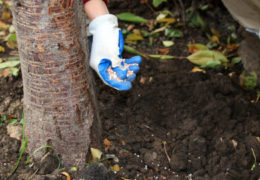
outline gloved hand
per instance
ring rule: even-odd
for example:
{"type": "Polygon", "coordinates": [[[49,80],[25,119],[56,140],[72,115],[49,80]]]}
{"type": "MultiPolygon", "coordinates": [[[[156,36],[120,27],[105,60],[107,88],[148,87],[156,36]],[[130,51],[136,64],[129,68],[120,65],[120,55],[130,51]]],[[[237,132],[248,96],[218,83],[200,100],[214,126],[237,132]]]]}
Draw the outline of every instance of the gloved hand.
{"type": "Polygon", "coordinates": [[[124,48],[124,43],[123,36],[121,31],[118,27],[118,21],[116,16],[110,14],[106,14],[98,17],[91,21],[89,28],[90,33],[93,35],[93,41],[91,49],[90,58],[90,65],[97,73],[104,83],[116,89],[121,91],[128,90],[132,87],[131,83],[136,77],[135,73],[139,72],[139,65],[142,60],[140,56],[136,56],[130,59],[122,59],[121,55],[124,48]]]}

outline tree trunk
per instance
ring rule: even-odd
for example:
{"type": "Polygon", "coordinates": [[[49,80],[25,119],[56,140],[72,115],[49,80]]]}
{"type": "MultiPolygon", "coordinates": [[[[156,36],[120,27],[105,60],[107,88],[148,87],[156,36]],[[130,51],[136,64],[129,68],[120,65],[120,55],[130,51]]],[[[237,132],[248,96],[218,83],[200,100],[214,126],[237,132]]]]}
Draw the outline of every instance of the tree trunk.
{"type": "MultiPolygon", "coordinates": [[[[72,8],[71,0],[12,0],[13,23],[16,28],[23,80],[24,96],[24,104],[25,134],[28,139],[28,148],[30,155],[36,149],[45,145],[49,145],[54,147],[57,153],[61,155],[62,163],[65,167],[77,166],[82,168],[85,164],[86,156],[90,143],[90,133],[93,120],[96,122],[96,130],[94,136],[99,137],[99,121],[96,108],[94,92],[92,82],[92,75],[89,69],[86,29],[86,18],[83,9],[82,1],[75,1],[72,8]]],[[[43,150],[35,154],[34,158],[38,159],[45,153],[47,149],[43,150]]]]}

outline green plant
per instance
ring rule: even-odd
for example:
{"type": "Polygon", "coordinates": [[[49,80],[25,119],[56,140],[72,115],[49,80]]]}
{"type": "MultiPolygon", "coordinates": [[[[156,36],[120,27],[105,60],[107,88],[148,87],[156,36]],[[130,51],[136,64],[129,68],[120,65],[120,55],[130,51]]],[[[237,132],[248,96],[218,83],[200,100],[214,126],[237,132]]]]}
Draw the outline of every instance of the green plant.
{"type": "Polygon", "coordinates": [[[12,174],[15,172],[19,165],[24,152],[27,146],[28,140],[28,138],[25,138],[24,127],[24,121],[23,119],[25,118],[22,118],[20,122],[21,123],[23,127],[22,140],[22,145],[20,151],[19,157],[14,168],[13,169],[11,173],[12,174]]]}
{"type": "Polygon", "coordinates": [[[254,72],[250,72],[244,71],[240,76],[240,86],[246,90],[254,90],[256,88],[257,84],[257,74],[254,72]]]}
{"type": "Polygon", "coordinates": [[[6,116],[1,116],[0,123],[0,127],[1,127],[6,119],[6,116]]]}
{"type": "MultiPolygon", "coordinates": [[[[49,145],[44,145],[40,147],[33,151],[33,153],[28,157],[27,158],[25,164],[27,165],[33,155],[39,151],[46,148],[53,149],[51,150],[55,151],[54,147],[49,145]]],[[[57,157],[59,164],[58,162],[58,167],[57,167],[59,170],[61,163],[59,156],[57,154],[56,158],[57,157]]]]}
{"type": "Polygon", "coordinates": [[[164,2],[167,2],[167,0],[153,0],[153,6],[156,8],[164,2]]]}

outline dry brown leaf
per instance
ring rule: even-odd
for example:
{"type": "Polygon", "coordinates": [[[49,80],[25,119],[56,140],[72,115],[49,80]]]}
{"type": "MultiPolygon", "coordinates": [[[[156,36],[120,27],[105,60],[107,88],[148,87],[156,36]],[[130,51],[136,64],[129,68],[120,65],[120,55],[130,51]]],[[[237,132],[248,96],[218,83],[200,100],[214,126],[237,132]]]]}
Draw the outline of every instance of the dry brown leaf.
{"type": "Polygon", "coordinates": [[[108,151],[112,144],[111,141],[109,141],[106,137],[104,140],[105,147],[105,151],[108,151]]]}
{"type": "Polygon", "coordinates": [[[123,140],[121,141],[122,145],[126,145],[126,142],[123,140]]]}
{"type": "MultiPolygon", "coordinates": [[[[2,73],[3,78],[4,77],[7,77],[9,74],[10,70],[14,69],[11,67],[8,68],[5,68],[2,73]]],[[[0,74],[0,76],[1,76],[1,75],[0,74]]]]}
{"type": "Polygon", "coordinates": [[[142,76],[140,79],[140,83],[143,84],[145,84],[147,78],[142,76]]]}
{"type": "Polygon", "coordinates": [[[148,0],[142,0],[139,2],[143,3],[141,4],[148,3],[148,0]]]}
{"type": "Polygon", "coordinates": [[[163,49],[158,49],[156,52],[156,54],[163,54],[164,55],[169,53],[170,48],[161,48],[163,49]]]}
{"type": "Polygon", "coordinates": [[[7,29],[11,26],[7,24],[0,20],[0,29],[6,30],[7,29]]]}
{"type": "Polygon", "coordinates": [[[18,47],[17,42],[11,41],[7,41],[6,43],[7,47],[11,48],[9,49],[14,49],[18,47]]]}
{"type": "Polygon", "coordinates": [[[130,24],[127,28],[128,31],[130,31],[134,29],[135,25],[136,24],[130,24]]]}
{"type": "Polygon", "coordinates": [[[4,20],[8,20],[11,16],[10,12],[6,11],[5,10],[2,14],[1,19],[4,20]]]}
{"type": "Polygon", "coordinates": [[[237,50],[239,46],[238,44],[227,44],[226,49],[227,47],[228,52],[231,52],[237,50]]]}
{"type": "Polygon", "coordinates": [[[201,72],[205,74],[207,72],[205,70],[197,67],[195,67],[190,71],[194,73],[197,72],[201,72]]]}

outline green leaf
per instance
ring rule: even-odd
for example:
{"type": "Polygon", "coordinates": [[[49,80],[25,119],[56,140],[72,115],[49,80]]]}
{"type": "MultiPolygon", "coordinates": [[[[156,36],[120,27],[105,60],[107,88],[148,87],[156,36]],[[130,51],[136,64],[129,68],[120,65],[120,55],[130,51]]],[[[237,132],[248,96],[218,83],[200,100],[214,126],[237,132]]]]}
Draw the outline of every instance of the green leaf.
{"type": "Polygon", "coordinates": [[[178,38],[183,36],[183,32],[179,30],[170,28],[166,28],[165,32],[165,36],[172,38],[174,38],[172,37],[178,38]]]}
{"type": "Polygon", "coordinates": [[[231,62],[232,64],[236,64],[240,62],[241,62],[242,58],[240,57],[235,57],[233,58],[232,58],[231,62]]]}
{"type": "Polygon", "coordinates": [[[18,65],[19,63],[20,65],[20,61],[5,61],[7,62],[0,63],[0,69],[9,68],[10,67],[14,67],[18,65]]]}
{"type": "Polygon", "coordinates": [[[139,55],[145,57],[146,57],[146,55],[140,52],[132,47],[125,45],[124,48],[125,51],[132,54],[139,55]]]}
{"type": "Polygon", "coordinates": [[[24,128],[24,117],[22,117],[22,120],[21,118],[20,122],[24,128]]]}
{"type": "Polygon", "coordinates": [[[209,61],[205,64],[200,67],[202,68],[217,68],[221,66],[221,62],[217,60],[211,60],[209,61]]]}
{"type": "Polygon", "coordinates": [[[166,2],[167,2],[167,0],[153,0],[153,5],[156,9],[161,3],[166,2]]]}
{"type": "Polygon", "coordinates": [[[208,42],[206,46],[210,49],[212,49],[219,46],[217,42],[213,41],[215,42],[211,41],[209,42],[208,42]]]}
{"type": "Polygon", "coordinates": [[[174,15],[171,11],[167,10],[163,10],[162,12],[161,10],[161,14],[166,14],[167,15],[174,16],[174,15]]]}
{"type": "Polygon", "coordinates": [[[162,41],[163,45],[166,47],[170,47],[174,45],[174,42],[172,41],[162,41]]]}
{"type": "Polygon", "coordinates": [[[17,42],[16,35],[15,33],[10,33],[5,39],[6,41],[10,41],[17,42]]]}
{"type": "Polygon", "coordinates": [[[4,121],[8,118],[6,116],[2,116],[1,119],[1,121],[4,121]]]}
{"type": "Polygon", "coordinates": [[[199,43],[194,43],[196,44],[188,44],[188,48],[194,48],[198,50],[209,50],[207,46],[204,45],[199,43]]]}
{"type": "Polygon", "coordinates": [[[126,13],[121,13],[117,15],[117,16],[119,20],[124,21],[136,23],[143,23],[149,21],[146,19],[131,13],[125,12],[126,13]]]}
{"type": "Polygon", "coordinates": [[[155,59],[174,59],[175,57],[176,56],[166,55],[148,55],[150,58],[155,59]]]}
{"type": "Polygon", "coordinates": [[[19,68],[14,67],[13,69],[12,67],[11,71],[10,69],[8,73],[16,77],[18,76],[19,72],[19,68]]]}
{"type": "Polygon", "coordinates": [[[217,61],[221,62],[221,64],[225,66],[228,61],[226,57],[221,53],[216,51],[208,50],[201,50],[187,57],[188,60],[193,63],[197,65],[206,65],[204,66],[211,64],[212,65],[213,63],[209,61],[217,61]],[[208,62],[209,64],[207,64],[208,62]]]}
{"type": "MultiPolygon", "coordinates": [[[[33,155],[39,151],[43,149],[47,149],[48,148],[54,151],[55,151],[55,148],[52,146],[48,145],[44,145],[40,147],[33,151],[31,155],[28,157],[27,158],[25,164],[29,164],[28,163],[33,155]]],[[[58,165],[57,169],[59,169],[61,164],[61,161],[58,155],[56,156],[58,161],[58,165]]]]}
{"type": "Polygon", "coordinates": [[[11,119],[11,121],[10,119],[8,123],[11,124],[18,122],[17,121],[17,119],[11,119]]]}
{"type": "Polygon", "coordinates": [[[191,20],[190,25],[192,25],[196,27],[200,28],[204,31],[207,31],[207,26],[205,22],[201,16],[200,17],[199,13],[195,13],[192,17],[191,20]]]}
{"type": "Polygon", "coordinates": [[[74,172],[78,171],[78,167],[73,167],[68,171],[70,172],[74,172]]]}
{"type": "Polygon", "coordinates": [[[200,7],[198,8],[202,11],[204,11],[208,9],[209,7],[209,5],[207,4],[205,5],[198,6],[200,7]]]}
{"type": "Polygon", "coordinates": [[[149,41],[148,45],[151,46],[153,45],[153,37],[149,37],[149,41]]]}

